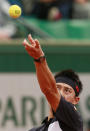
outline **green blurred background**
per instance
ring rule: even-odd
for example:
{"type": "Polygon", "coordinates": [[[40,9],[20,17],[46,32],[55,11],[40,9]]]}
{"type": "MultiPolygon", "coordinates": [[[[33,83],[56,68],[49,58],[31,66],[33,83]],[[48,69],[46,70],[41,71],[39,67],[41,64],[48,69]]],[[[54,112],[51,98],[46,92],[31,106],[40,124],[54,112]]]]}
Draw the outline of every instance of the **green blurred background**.
{"type": "MultiPolygon", "coordinates": [[[[24,131],[36,125],[39,125],[42,119],[47,115],[48,109],[46,101],[41,92],[37,89],[32,88],[32,86],[36,88],[37,84],[35,73],[35,69],[34,65],[33,60],[26,52],[22,44],[22,43],[25,38],[27,39],[28,34],[31,34],[33,38],[37,38],[40,42],[42,48],[45,53],[48,65],[53,73],[60,71],[64,69],[72,69],[79,73],[81,79],[83,83],[84,90],[81,96],[81,101],[78,106],[78,108],[83,118],[84,124],[84,131],[90,131],[90,75],[90,19],[63,19],[56,21],[51,21],[39,19],[32,17],[26,16],[22,16],[18,19],[12,19],[5,16],[6,20],[14,24],[15,34],[10,38],[4,38],[0,37],[0,84],[1,82],[0,91],[0,130],[5,131],[11,131],[13,128],[13,131],[17,130],[18,131],[24,131]],[[30,105],[28,107],[28,101],[30,105]]],[[[3,33],[5,31],[2,31],[2,35],[3,33]]],[[[8,29],[11,30],[11,28],[8,29]]]]}

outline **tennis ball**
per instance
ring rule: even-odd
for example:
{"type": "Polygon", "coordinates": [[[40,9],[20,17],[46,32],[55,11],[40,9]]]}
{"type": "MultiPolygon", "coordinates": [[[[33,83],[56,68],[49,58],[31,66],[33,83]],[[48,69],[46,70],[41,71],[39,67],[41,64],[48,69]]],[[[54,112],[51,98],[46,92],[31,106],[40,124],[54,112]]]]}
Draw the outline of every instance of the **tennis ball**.
{"type": "Polygon", "coordinates": [[[9,10],[9,14],[12,18],[16,18],[20,17],[21,13],[21,8],[17,5],[14,5],[10,6],[9,10]]]}

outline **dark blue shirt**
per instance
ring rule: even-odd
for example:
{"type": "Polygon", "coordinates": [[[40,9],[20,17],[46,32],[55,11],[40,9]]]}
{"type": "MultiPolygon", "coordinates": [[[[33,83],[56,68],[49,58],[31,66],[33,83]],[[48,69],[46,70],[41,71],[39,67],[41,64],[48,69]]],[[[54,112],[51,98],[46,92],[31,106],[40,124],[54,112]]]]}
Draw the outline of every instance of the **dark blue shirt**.
{"type": "Polygon", "coordinates": [[[83,124],[82,119],[80,115],[77,111],[73,104],[72,104],[68,102],[62,97],[61,98],[60,103],[56,111],[57,112],[52,113],[54,114],[54,118],[53,118],[48,121],[48,118],[45,118],[45,119],[42,123],[40,127],[34,128],[28,131],[83,131],[83,124]]]}

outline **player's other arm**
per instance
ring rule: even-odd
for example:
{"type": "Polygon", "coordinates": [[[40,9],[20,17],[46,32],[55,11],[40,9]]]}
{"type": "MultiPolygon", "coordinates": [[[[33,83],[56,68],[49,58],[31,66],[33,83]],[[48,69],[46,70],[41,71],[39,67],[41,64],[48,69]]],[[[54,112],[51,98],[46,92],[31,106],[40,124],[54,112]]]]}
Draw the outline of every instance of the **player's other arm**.
{"type": "MultiPolygon", "coordinates": [[[[36,71],[37,77],[40,87],[42,91],[45,95],[47,99],[54,111],[56,111],[57,108],[59,104],[61,96],[60,95],[57,88],[56,87],[56,83],[54,77],[47,64],[46,60],[41,61],[43,62],[35,62],[36,71]]],[[[31,36],[29,34],[28,38],[31,44],[30,44],[25,40],[23,43],[25,47],[25,48],[30,56],[31,56],[35,59],[38,59],[39,57],[44,55],[43,51],[42,50],[38,41],[37,40],[33,40],[31,36]]]]}

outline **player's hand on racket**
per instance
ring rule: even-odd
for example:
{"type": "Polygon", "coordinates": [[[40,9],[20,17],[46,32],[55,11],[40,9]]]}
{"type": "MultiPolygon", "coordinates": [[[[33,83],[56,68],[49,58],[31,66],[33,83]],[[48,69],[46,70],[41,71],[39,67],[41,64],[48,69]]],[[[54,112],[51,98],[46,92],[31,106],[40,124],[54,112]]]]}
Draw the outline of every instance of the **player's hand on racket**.
{"type": "Polygon", "coordinates": [[[24,38],[23,44],[25,48],[29,55],[33,57],[34,59],[38,59],[39,57],[44,56],[44,53],[41,48],[39,41],[36,39],[34,40],[30,34],[28,36],[29,44],[28,41],[25,39],[24,38]]]}

